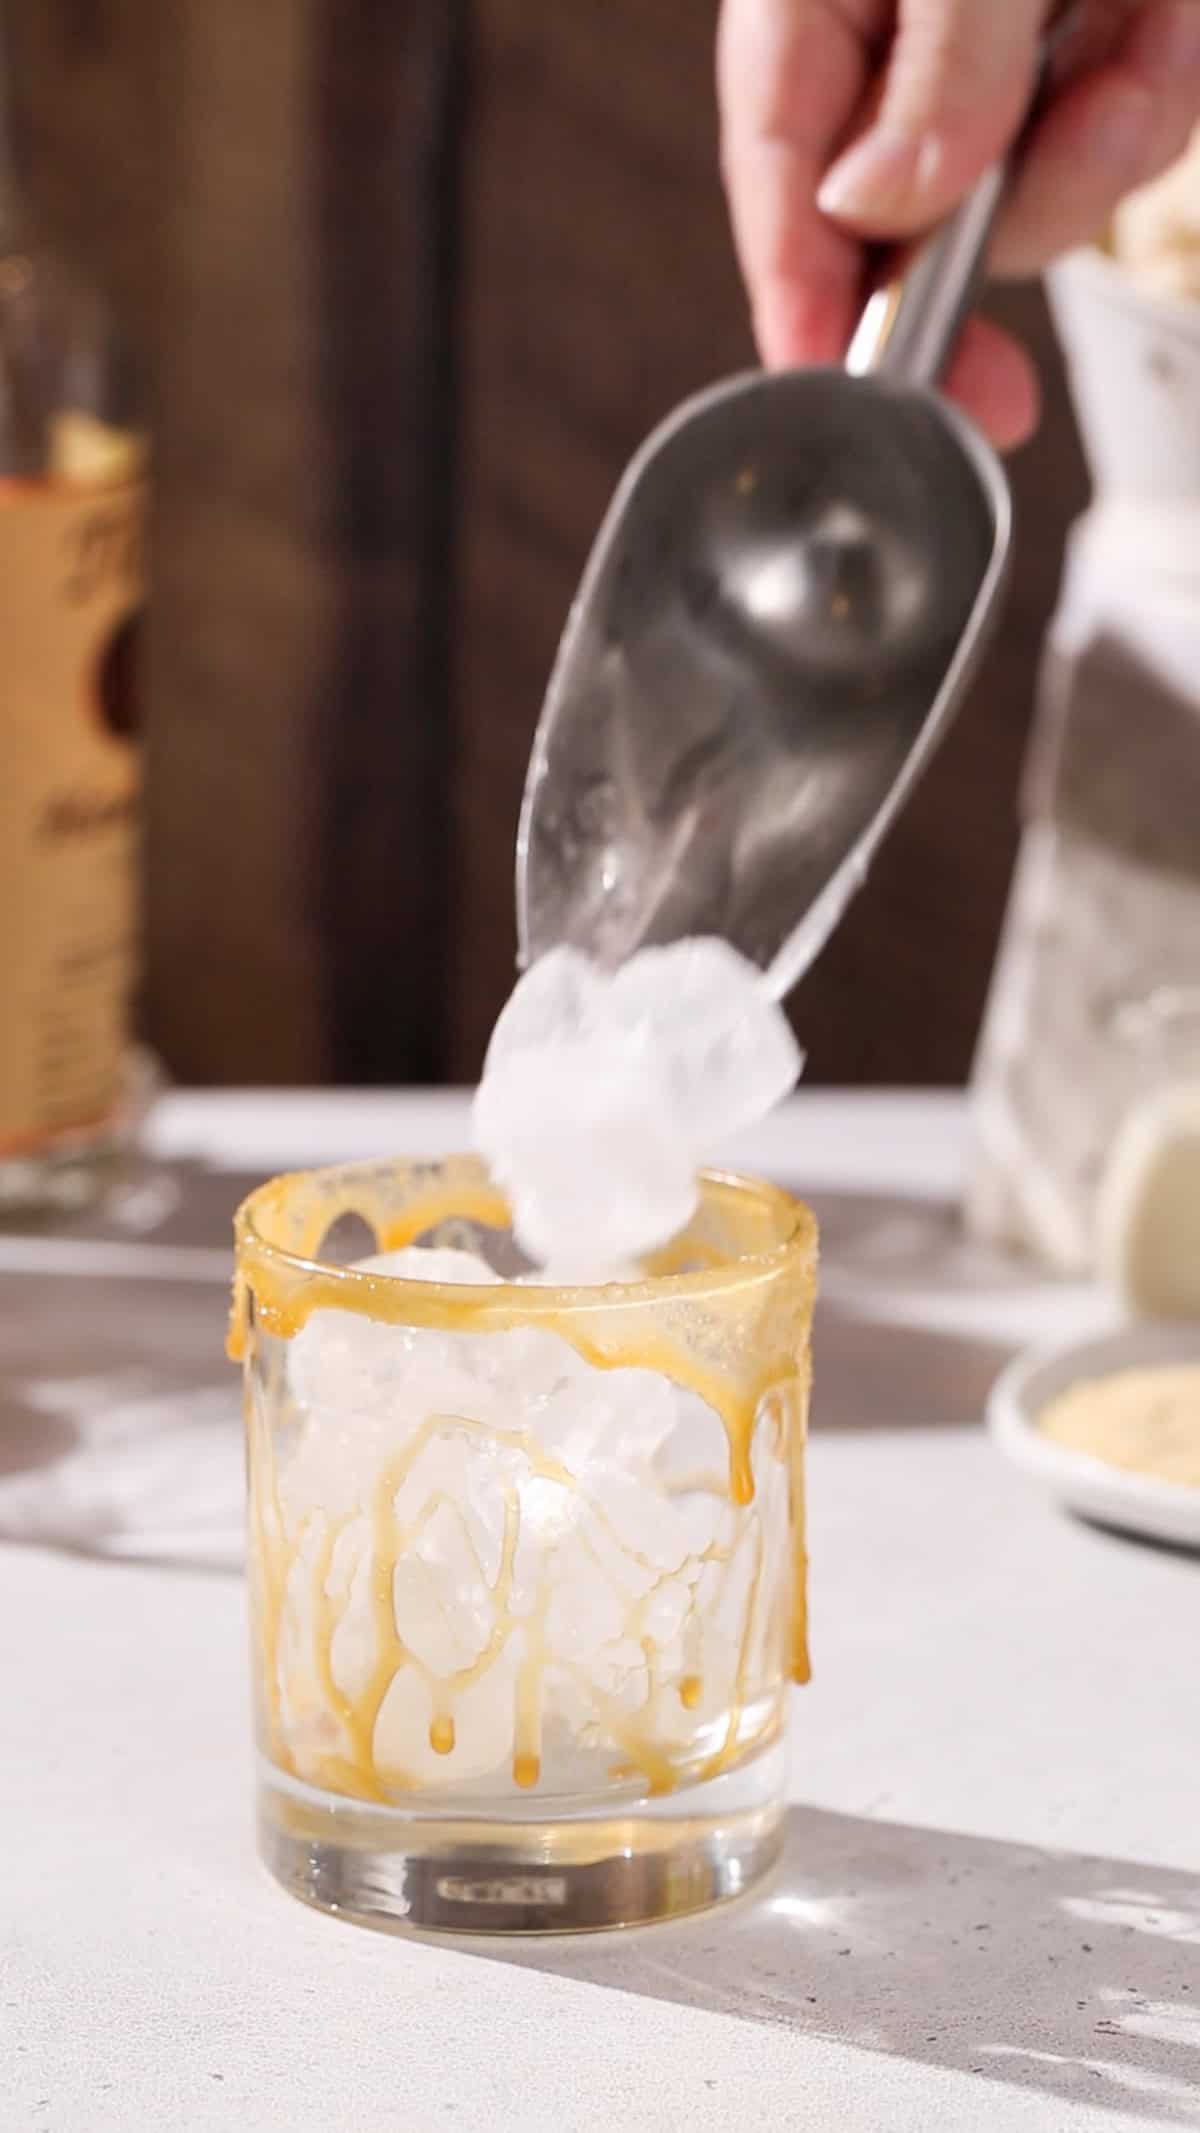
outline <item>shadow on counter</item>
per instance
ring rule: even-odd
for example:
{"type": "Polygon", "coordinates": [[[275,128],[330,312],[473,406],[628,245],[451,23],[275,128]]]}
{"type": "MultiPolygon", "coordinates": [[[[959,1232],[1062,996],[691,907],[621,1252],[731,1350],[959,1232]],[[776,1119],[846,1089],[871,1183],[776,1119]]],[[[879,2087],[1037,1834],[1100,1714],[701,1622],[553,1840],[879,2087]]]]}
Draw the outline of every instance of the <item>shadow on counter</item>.
{"type": "Polygon", "coordinates": [[[1171,2125],[1200,2125],[1200,1880],[1173,1871],[796,1807],[789,1810],[784,1858],[760,1893],[707,1916],[595,1939],[488,1943],[487,1956],[625,1992],[786,2028],[796,2033],[1022,2086],[1063,2103],[1105,2105],[1171,2125]]]}

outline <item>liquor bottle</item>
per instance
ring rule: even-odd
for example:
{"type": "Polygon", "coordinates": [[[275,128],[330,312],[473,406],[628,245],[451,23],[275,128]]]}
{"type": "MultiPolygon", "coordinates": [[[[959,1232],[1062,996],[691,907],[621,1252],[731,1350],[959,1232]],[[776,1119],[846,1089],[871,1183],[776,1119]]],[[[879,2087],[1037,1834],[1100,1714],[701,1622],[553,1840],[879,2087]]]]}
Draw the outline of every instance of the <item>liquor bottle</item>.
{"type": "Polygon", "coordinates": [[[146,444],[133,418],[129,370],[100,295],[32,226],[12,157],[4,54],[0,50],[0,1212],[76,1205],[92,1197],[129,1134],[141,1075],[130,1040],[130,1007],[137,972],[138,847],[141,771],[133,698],[135,629],[142,593],[146,444]]]}

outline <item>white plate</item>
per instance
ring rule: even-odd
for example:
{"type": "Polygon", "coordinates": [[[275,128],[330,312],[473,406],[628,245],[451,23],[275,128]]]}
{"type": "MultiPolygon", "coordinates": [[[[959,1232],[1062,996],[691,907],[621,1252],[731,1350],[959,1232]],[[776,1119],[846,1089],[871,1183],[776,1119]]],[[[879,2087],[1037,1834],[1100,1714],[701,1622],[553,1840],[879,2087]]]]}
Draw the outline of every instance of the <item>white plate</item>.
{"type": "Polygon", "coordinates": [[[1110,1526],[1176,1544],[1200,1548],[1200,1490],[1124,1471],[1089,1455],[1065,1447],[1044,1436],[1036,1425],[1040,1414],[1053,1398],[1081,1380],[1101,1377],[1119,1370],[1174,1363],[1200,1362],[1200,1326],[1141,1323],[1080,1344],[1025,1351],[998,1377],[988,1402],[988,1424],[994,1440],[1005,1453],[1039,1480],[1063,1505],[1084,1516],[1110,1526]]]}

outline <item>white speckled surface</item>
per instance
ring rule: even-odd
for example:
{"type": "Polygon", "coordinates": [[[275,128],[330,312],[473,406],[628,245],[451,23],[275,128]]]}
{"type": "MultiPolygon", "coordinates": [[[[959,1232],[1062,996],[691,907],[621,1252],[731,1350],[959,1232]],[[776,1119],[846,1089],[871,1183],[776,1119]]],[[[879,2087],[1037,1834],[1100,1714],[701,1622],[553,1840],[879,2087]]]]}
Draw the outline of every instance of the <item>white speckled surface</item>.
{"type": "MultiPolygon", "coordinates": [[[[1072,1524],[999,1460],[975,1423],[991,1373],[1015,1340],[1071,1331],[1097,1315],[1093,1297],[1037,1290],[959,1246],[938,1195],[953,1181],[959,1120],[945,1100],[803,1098],[754,1159],[814,1189],[829,1239],[812,1478],[816,1685],[794,1702],[794,1811],[785,1866],[765,1894],[703,1920],[620,1938],[515,1945],[498,1956],[381,1938],[311,1915],[276,1891],[253,1860],[241,1588],[235,1579],[0,1549],[3,1883],[0,1923],[0,2125],[6,2133],[210,2133],[530,2129],[736,2129],[762,2122],[827,2133],[1107,2133],[1200,2123],[1200,1559],[1159,1553],[1072,1524]]],[[[425,1130],[446,1145],[462,1122],[456,1098],[357,1117],[354,1098],[296,1099],[304,1134],[285,1147],[278,1109],[260,1161],[341,1151],[357,1131],[396,1145],[425,1130]]],[[[187,1099],[162,1114],[163,1143],[220,1150],[222,1099],[187,1099]]],[[[254,1145],[254,1098],[226,1104],[234,1156],[254,1145]]]]}

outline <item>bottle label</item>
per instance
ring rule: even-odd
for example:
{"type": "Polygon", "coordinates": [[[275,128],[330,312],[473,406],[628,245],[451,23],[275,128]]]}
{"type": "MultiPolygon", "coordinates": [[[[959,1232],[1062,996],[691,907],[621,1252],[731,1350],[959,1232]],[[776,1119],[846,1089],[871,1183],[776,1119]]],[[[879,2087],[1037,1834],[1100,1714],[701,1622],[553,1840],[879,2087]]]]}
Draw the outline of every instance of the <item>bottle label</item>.
{"type": "Polygon", "coordinates": [[[0,1155],[36,1154],[65,1134],[104,1126],[118,1100],[137,954],[137,871],[140,757],[131,700],[132,635],[143,586],[144,487],[139,481],[99,488],[47,481],[3,480],[0,487],[0,1155]]]}

